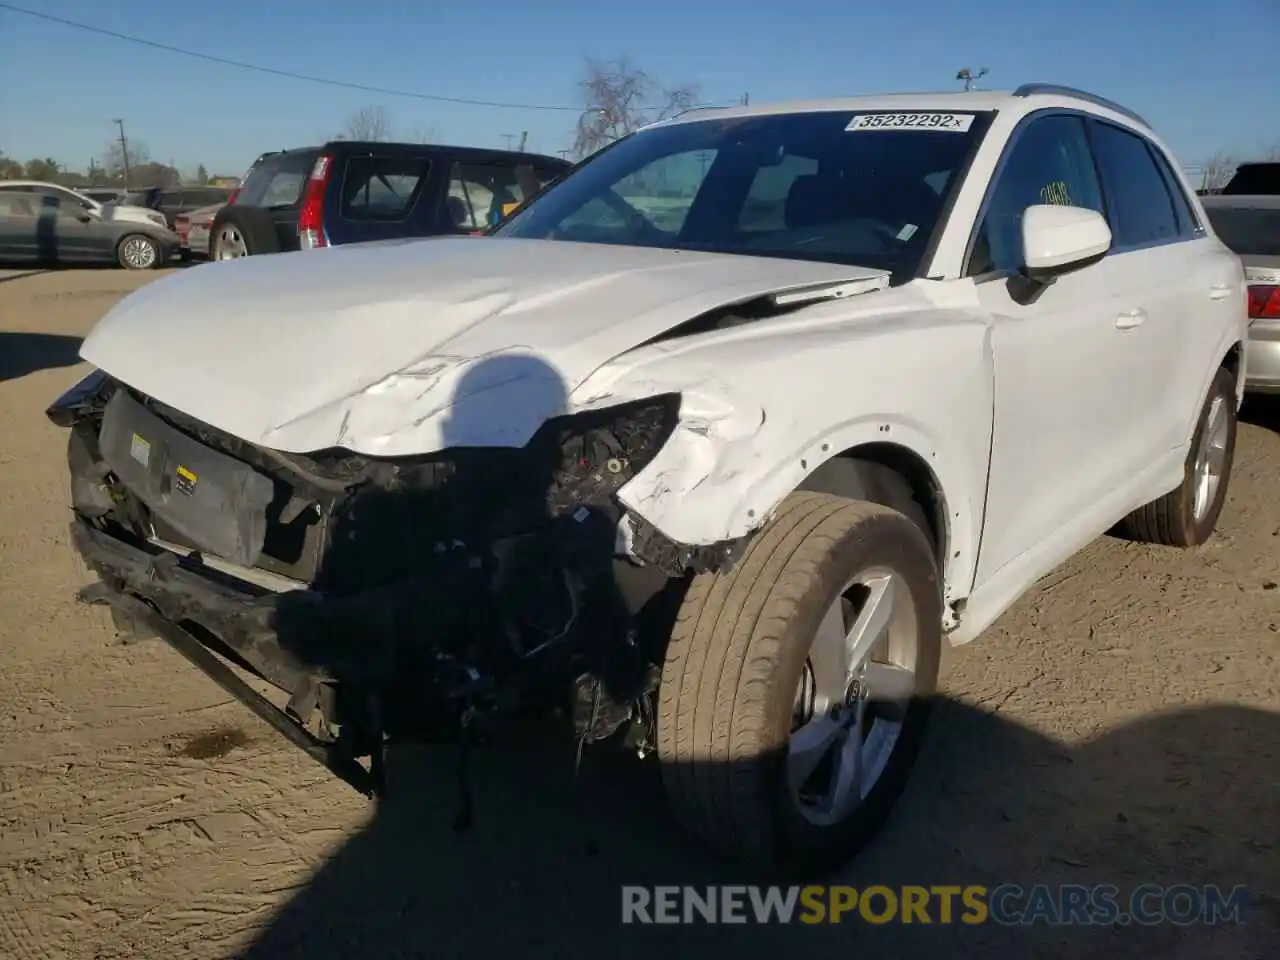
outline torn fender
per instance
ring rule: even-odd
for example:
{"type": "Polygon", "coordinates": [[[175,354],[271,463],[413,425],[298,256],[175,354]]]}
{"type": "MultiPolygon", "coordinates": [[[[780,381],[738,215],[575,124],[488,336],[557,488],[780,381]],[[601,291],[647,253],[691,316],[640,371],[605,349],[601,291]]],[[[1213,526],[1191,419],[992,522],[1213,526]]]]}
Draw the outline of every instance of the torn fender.
{"type": "Polygon", "coordinates": [[[967,310],[935,307],[916,295],[886,291],[777,320],[766,320],[696,342],[659,343],[619,358],[585,383],[574,400],[583,405],[606,405],[666,392],[682,393],[680,422],[659,453],[617,496],[630,511],[679,544],[704,546],[737,539],[764,525],[782,500],[831,457],[863,444],[893,444],[914,454],[933,474],[947,506],[947,592],[950,600],[965,595],[972,583],[982,519],[991,438],[993,377],[987,322],[967,310]]]}

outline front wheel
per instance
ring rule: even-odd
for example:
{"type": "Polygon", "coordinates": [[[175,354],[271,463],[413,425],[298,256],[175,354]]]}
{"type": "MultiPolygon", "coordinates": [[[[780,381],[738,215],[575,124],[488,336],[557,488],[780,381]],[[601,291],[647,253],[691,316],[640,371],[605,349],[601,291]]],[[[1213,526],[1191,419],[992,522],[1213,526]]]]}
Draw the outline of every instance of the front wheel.
{"type": "Polygon", "coordinates": [[[859,851],[879,830],[906,784],[926,727],[939,668],[942,614],[940,580],[931,546],[915,521],[889,508],[822,493],[793,493],[731,571],[698,576],[690,586],[672,634],[659,691],[658,748],[664,784],[679,819],[702,839],[734,858],[774,871],[820,871],[833,868],[859,851]]]}
{"type": "Polygon", "coordinates": [[[156,268],[163,262],[159,245],[149,237],[139,234],[133,234],[122,238],[117,248],[117,260],[122,267],[128,270],[147,270],[156,268]]]}
{"type": "Polygon", "coordinates": [[[1225,500],[1232,467],[1237,430],[1236,383],[1229,370],[1220,367],[1213,381],[1201,412],[1185,464],[1183,481],[1175,490],[1131,513],[1121,525],[1122,532],[1133,539],[1148,543],[1184,547],[1196,546],[1207,541],[1214,531],[1225,500]]]}

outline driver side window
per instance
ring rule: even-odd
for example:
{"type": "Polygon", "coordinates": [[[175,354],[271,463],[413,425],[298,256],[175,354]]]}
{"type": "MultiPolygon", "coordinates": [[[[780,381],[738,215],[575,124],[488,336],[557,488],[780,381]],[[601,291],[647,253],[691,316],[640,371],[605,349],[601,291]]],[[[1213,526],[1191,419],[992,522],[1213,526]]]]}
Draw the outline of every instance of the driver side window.
{"type": "MultiPolygon", "coordinates": [[[[630,206],[653,227],[670,234],[679,234],[693,202],[716,156],[716,150],[696,150],[664,156],[628,175],[613,186],[613,192],[630,206]]],[[[567,232],[583,228],[602,231],[618,231],[627,227],[622,210],[605,200],[595,199],[584,205],[563,223],[562,229],[567,232]]]]}
{"type": "Polygon", "coordinates": [[[987,207],[974,239],[967,275],[975,276],[994,271],[1017,271],[1024,261],[1021,234],[1022,216],[1027,207],[1042,204],[1058,204],[1088,208],[1104,214],[1100,188],[1083,121],[1079,116],[1057,115],[1034,120],[1018,136],[989,196],[987,207]]]}

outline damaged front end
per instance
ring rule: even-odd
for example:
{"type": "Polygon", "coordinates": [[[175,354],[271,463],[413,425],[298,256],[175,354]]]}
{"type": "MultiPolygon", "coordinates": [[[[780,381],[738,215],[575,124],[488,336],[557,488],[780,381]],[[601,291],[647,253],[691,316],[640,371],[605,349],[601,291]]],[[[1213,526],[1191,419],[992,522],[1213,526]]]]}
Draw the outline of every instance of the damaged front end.
{"type": "Polygon", "coordinates": [[[96,371],[48,408],[49,419],[67,429],[73,508],[72,543],[101,581],[81,592],[83,601],[109,604],[118,629],[128,636],[159,635],[299,746],[364,793],[383,790],[382,754],[388,738],[461,732],[465,743],[481,720],[568,704],[581,740],[601,740],[623,730],[643,742],[670,616],[690,574],[730,561],[737,545],[691,548],[674,543],[620,505],[616,493],[648,464],[677,426],[680,400],[676,393],[550,420],[521,448],[455,448],[427,456],[381,460],[336,449],[303,456],[271,450],[230,437],[96,371]],[[282,709],[258,693],[230,665],[255,674],[289,697],[282,709]]]}

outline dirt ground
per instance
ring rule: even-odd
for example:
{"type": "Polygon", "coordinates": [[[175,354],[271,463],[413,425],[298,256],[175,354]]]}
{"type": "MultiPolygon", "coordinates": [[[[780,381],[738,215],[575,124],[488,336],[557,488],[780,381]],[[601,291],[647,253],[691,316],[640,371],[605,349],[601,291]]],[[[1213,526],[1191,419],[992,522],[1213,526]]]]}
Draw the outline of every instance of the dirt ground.
{"type": "Polygon", "coordinates": [[[67,543],[68,497],[63,435],[43,418],[44,406],[82,374],[78,341],[113,302],[152,277],[96,270],[0,274],[0,958],[406,957],[687,955],[732,949],[737,957],[850,956],[868,948],[884,956],[1264,957],[1280,945],[1280,755],[1280,420],[1274,405],[1248,407],[1220,533],[1202,548],[1184,552],[1100,539],[1050,577],[977,642],[947,654],[943,705],[911,786],[883,837],[840,878],[849,884],[1211,884],[1250,888],[1245,926],[1067,928],[863,923],[805,927],[622,927],[620,885],[741,883],[734,868],[707,859],[669,824],[650,766],[590,751],[575,787],[569,746],[492,749],[474,758],[475,828],[463,836],[451,832],[456,793],[453,750],[427,748],[391,757],[392,797],[380,811],[329,776],[160,643],[118,646],[104,611],[72,603],[84,579],[67,543]]]}

